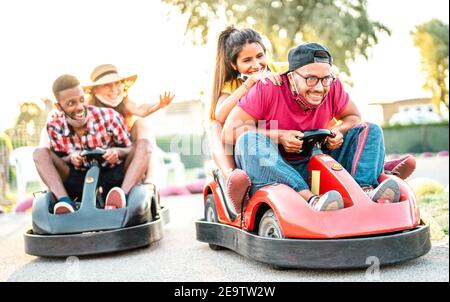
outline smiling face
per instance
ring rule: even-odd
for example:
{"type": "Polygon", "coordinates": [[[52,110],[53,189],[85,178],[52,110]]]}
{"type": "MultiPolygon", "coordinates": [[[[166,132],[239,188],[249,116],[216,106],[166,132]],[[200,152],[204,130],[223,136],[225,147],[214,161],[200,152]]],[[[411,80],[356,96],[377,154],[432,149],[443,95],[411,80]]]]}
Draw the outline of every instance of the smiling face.
{"type": "Polygon", "coordinates": [[[109,83],[102,85],[96,86],[92,89],[95,95],[99,95],[104,99],[107,101],[112,102],[116,100],[118,98],[123,95],[124,90],[124,86],[122,82],[123,81],[116,81],[118,82],[109,83]]]}
{"type": "Polygon", "coordinates": [[[306,84],[306,78],[311,77],[323,78],[331,75],[332,74],[330,65],[326,63],[312,63],[314,64],[309,64],[297,69],[293,74],[293,77],[299,93],[307,101],[312,105],[316,106],[320,104],[326,96],[330,90],[330,87],[324,87],[320,79],[315,86],[311,87],[306,84]]]}
{"type": "Polygon", "coordinates": [[[240,74],[244,74],[249,75],[266,70],[267,66],[266,56],[263,47],[258,43],[246,43],[242,48],[238,56],[235,64],[232,64],[234,69],[238,71],[240,74]]]}
{"type": "Polygon", "coordinates": [[[85,102],[84,94],[83,89],[79,86],[77,86],[72,88],[66,89],[59,92],[57,97],[58,103],[56,104],[58,109],[61,110],[68,116],[72,119],[77,121],[81,121],[85,120],[87,112],[87,108],[85,102]]]}

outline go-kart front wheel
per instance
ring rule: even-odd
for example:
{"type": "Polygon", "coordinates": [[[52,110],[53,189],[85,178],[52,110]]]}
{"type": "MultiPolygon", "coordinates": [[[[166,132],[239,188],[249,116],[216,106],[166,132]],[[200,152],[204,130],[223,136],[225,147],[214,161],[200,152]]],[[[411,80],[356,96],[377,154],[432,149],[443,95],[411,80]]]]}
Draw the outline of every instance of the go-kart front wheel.
{"type": "Polygon", "coordinates": [[[260,221],[258,232],[258,235],[262,237],[273,238],[284,238],[284,235],[281,228],[278,220],[275,214],[272,209],[270,209],[265,212],[260,221]]]}
{"type": "MultiPolygon", "coordinates": [[[[206,198],[205,207],[205,220],[208,222],[218,223],[217,211],[216,210],[214,199],[212,194],[208,194],[206,198]]],[[[209,247],[213,250],[221,250],[225,249],[224,247],[213,244],[209,244],[209,247]]]]}

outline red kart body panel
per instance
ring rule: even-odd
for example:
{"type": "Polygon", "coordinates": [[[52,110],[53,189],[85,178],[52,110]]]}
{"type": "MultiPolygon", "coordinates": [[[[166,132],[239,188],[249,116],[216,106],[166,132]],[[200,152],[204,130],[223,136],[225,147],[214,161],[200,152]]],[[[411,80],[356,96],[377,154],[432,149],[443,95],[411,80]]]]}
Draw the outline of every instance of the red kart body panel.
{"type": "Polygon", "coordinates": [[[419,225],[420,219],[419,211],[413,191],[405,182],[395,176],[382,174],[379,179],[380,182],[389,177],[395,178],[400,185],[401,193],[400,202],[383,204],[374,202],[370,199],[353,178],[340,164],[328,155],[320,154],[312,157],[308,167],[312,181],[311,187],[317,188],[320,192],[312,192],[322,194],[331,190],[338,190],[344,199],[345,208],[340,210],[319,212],[310,207],[304,199],[290,187],[282,184],[269,185],[257,191],[252,197],[244,210],[243,226],[241,222],[241,213],[234,221],[230,219],[221,196],[220,188],[212,178],[208,181],[204,189],[204,197],[211,192],[214,198],[219,222],[253,232],[255,227],[257,210],[263,205],[268,205],[275,213],[286,238],[298,238],[323,239],[353,237],[393,232],[415,228],[419,225]]]}

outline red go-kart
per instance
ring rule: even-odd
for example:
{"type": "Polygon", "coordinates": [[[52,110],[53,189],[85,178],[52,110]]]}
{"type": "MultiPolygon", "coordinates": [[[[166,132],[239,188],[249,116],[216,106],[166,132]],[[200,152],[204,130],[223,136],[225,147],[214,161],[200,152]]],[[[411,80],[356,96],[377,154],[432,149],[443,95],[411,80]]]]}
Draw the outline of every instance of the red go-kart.
{"type": "Polygon", "coordinates": [[[196,222],[197,240],[208,243],[213,250],[227,248],[249,258],[281,268],[351,268],[368,267],[376,257],[380,265],[384,265],[409,260],[426,254],[431,249],[429,226],[422,223],[415,196],[409,185],[396,176],[381,174],[379,182],[390,176],[399,183],[401,191],[400,201],[396,203],[379,203],[373,202],[344,168],[330,156],[321,152],[321,147],[327,137],[332,135],[329,130],[319,129],[304,132],[303,152],[312,154],[308,167],[310,187],[313,193],[321,194],[331,190],[336,190],[343,196],[345,207],[341,210],[320,212],[315,210],[291,188],[283,184],[268,185],[258,190],[242,208],[242,213],[237,213],[234,206],[225,193],[224,180],[217,170],[212,173],[204,188],[205,218],[196,222]]]}

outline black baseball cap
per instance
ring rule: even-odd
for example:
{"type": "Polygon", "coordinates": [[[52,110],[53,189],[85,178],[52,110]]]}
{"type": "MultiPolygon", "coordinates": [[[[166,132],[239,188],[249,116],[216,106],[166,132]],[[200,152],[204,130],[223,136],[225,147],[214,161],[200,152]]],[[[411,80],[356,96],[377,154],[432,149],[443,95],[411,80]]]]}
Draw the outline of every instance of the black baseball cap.
{"type": "Polygon", "coordinates": [[[320,44],[315,42],[308,43],[302,44],[290,50],[288,54],[288,59],[289,67],[288,72],[293,71],[303,66],[314,63],[327,63],[332,65],[332,57],[328,49],[324,46],[320,44]]]}

